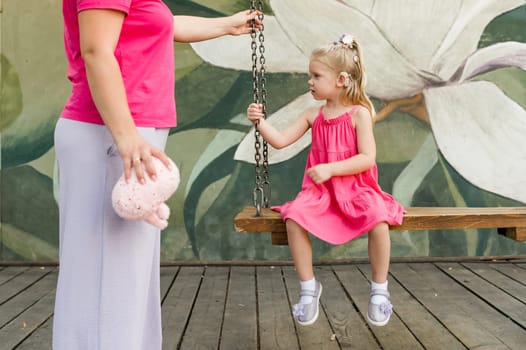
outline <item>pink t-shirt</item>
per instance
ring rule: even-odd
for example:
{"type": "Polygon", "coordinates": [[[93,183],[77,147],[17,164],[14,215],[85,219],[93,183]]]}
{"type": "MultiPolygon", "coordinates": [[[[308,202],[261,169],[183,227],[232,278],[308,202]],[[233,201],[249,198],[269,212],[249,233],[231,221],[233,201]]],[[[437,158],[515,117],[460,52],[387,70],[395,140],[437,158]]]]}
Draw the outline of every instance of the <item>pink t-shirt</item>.
{"type": "Polygon", "coordinates": [[[175,92],[173,16],[169,8],[160,0],[63,0],[64,34],[65,49],[68,62],[68,77],[72,84],[72,92],[62,112],[62,117],[90,123],[100,124],[104,123],[92,99],[87,80],[84,62],[80,50],[78,15],[80,11],[90,9],[111,9],[124,12],[125,16],[119,40],[115,52],[121,71],[127,95],[129,107],[136,126],[165,128],[176,126],[175,92]]]}

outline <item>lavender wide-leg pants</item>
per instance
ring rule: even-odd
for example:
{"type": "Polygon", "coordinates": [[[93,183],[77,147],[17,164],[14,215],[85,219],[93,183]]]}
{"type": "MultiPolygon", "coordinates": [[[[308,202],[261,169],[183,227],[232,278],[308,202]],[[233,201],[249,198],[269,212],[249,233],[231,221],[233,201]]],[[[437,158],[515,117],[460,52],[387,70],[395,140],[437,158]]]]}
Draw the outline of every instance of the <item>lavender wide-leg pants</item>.
{"type": "MultiPolygon", "coordinates": [[[[105,126],[81,122],[60,118],[55,129],[55,147],[59,173],[60,240],[59,273],[56,296],[53,331],[53,350],[160,350],[162,345],[160,290],[160,230],[144,222],[124,220],[117,216],[111,205],[111,192],[123,170],[123,164],[109,131],[105,126]]],[[[160,149],[164,149],[169,129],[137,128],[146,140],[160,149]]]]}

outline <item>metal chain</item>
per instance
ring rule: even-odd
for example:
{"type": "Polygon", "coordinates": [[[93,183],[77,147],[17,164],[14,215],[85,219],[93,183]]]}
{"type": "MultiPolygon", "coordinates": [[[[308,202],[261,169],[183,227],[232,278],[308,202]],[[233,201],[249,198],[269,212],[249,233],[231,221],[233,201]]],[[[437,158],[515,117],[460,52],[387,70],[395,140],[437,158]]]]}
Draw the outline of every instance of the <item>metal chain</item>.
{"type": "MultiPolygon", "coordinates": [[[[256,215],[260,216],[262,207],[268,208],[270,205],[270,198],[271,190],[269,176],[268,151],[268,144],[261,136],[258,127],[256,123],[254,132],[255,140],[255,187],[253,193],[253,201],[256,208],[256,215]],[[263,161],[261,158],[261,152],[263,155],[263,161]]],[[[267,119],[267,99],[265,69],[265,59],[264,55],[265,51],[264,43],[263,24],[257,36],[256,26],[256,21],[252,20],[252,27],[251,35],[252,63],[253,95],[253,103],[262,103],[264,118],[267,119]],[[258,59],[258,49],[259,51],[259,62],[258,59]],[[258,46],[257,39],[260,41],[258,46]]],[[[251,11],[259,10],[262,14],[257,18],[263,23],[263,0],[251,0],[251,11]]]]}
{"type": "MultiPolygon", "coordinates": [[[[266,74],[265,65],[266,62],[265,57],[264,34],[263,26],[259,33],[259,41],[260,63],[261,101],[263,108],[264,118],[267,119],[267,102],[266,79],[265,72],[266,74]]],[[[269,174],[268,151],[268,144],[264,139],[263,144],[263,189],[264,187],[263,205],[266,209],[270,206],[271,188],[269,174]]],[[[263,0],[258,0],[258,10],[261,12],[260,19],[263,24],[263,0]]]]}

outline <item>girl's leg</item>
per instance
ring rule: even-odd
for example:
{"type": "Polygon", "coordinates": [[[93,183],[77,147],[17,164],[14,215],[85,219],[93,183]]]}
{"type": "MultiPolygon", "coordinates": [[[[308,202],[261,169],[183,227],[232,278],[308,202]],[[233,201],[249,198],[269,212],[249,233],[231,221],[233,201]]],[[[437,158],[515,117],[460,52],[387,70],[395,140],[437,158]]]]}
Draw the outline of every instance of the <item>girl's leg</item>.
{"type": "Polygon", "coordinates": [[[316,321],[319,314],[319,300],[322,290],[321,284],[314,278],[312,262],[312,247],[310,239],[306,230],[293,220],[289,219],[286,222],[289,247],[293,258],[297,274],[300,280],[300,299],[298,303],[293,306],[293,313],[299,324],[304,326],[312,324],[316,321]]]}
{"type": "Polygon", "coordinates": [[[367,318],[370,323],[377,326],[383,326],[387,324],[392,313],[392,306],[389,299],[388,284],[387,280],[390,260],[390,239],[388,224],[384,222],[377,225],[369,232],[368,249],[372,272],[371,291],[371,297],[368,308],[367,318]]]}
{"type": "Polygon", "coordinates": [[[377,225],[369,232],[368,239],[368,251],[372,272],[372,281],[376,283],[383,283],[387,281],[389,267],[391,246],[389,230],[387,223],[383,222],[377,225]]]}
{"type": "Polygon", "coordinates": [[[310,239],[306,230],[294,221],[289,218],[286,222],[287,234],[289,247],[294,263],[298,277],[302,281],[310,280],[314,277],[312,263],[312,245],[310,239]]]}

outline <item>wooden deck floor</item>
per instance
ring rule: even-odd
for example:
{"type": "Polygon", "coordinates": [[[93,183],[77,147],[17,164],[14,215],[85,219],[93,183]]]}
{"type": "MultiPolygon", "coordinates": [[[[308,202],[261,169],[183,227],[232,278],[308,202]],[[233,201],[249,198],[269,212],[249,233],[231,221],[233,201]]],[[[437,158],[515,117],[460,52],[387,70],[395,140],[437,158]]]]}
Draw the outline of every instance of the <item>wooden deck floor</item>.
{"type": "MultiPolygon", "coordinates": [[[[367,277],[371,269],[367,263],[326,264],[316,266],[316,277],[323,283],[322,308],[319,319],[312,327],[297,326],[291,318],[290,305],[296,302],[298,285],[293,267],[289,265],[219,265],[197,266],[185,265],[163,266],[161,271],[164,350],[180,349],[189,350],[212,349],[236,350],[267,349],[482,349],[526,349],[526,261],[476,262],[465,261],[397,263],[391,265],[390,287],[395,313],[387,327],[369,327],[364,320],[368,299],[367,277]]],[[[0,350],[46,350],[51,348],[51,326],[57,268],[52,266],[0,266],[0,350]]]]}

